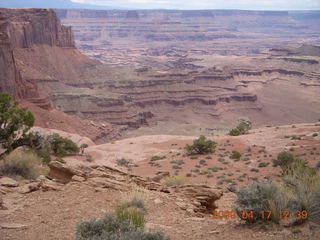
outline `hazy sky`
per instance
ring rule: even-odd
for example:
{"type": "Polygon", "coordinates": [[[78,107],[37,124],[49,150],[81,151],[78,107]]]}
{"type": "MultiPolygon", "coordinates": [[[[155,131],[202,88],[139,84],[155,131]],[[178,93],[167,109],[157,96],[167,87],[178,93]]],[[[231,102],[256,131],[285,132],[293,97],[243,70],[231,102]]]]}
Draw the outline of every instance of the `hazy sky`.
{"type": "Polygon", "coordinates": [[[113,6],[118,7],[141,8],[153,8],[176,9],[236,9],[259,10],[320,10],[320,0],[70,0],[74,2],[94,4],[113,6]]]}

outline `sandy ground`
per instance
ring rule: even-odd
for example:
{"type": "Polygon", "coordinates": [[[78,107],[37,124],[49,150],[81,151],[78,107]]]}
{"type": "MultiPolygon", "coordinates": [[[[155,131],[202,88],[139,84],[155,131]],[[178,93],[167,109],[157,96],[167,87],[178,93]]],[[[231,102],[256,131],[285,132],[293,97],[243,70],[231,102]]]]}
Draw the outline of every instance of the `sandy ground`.
{"type": "MultiPolygon", "coordinates": [[[[39,191],[24,195],[13,193],[5,198],[10,200],[10,204],[16,209],[13,211],[0,211],[0,226],[5,223],[16,224],[21,224],[23,227],[19,229],[0,229],[0,235],[2,240],[35,240],[39,239],[56,240],[67,240],[74,239],[76,224],[82,220],[102,216],[107,212],[111,210],[123,196],[120,191],[107,190],[100,192],[96,192],[94,188],[84,183],[72,183],[65,186],[62,191],[53,191],[45,192],[39,191]]],[[[174,196],[163,193],[153,192],[149,192],[146,200],[148,204],[147,227],[152,229],[165,231],[173,240],[184,240],[201,239],[205,240],[220,239],[248,239],[252,240],[257,239],[265,240],[274,239],[278,240],[283,239],[305,239],[316,240],[319,234],[320,229],[308,224],[293,228],[281,228],[275,225],[267,223],[252,225],[248,225],[237,220],[214,220],[209,217],[203,218],[196,218],[189,215],[175,204],[177,200],[174,196]],[[155,199],[160,199],[162,203],[155,203],[155,199]],[[165,207],[166,211],[162,211],[165,207]]],[[[234,194],[228,193],[218,202],[219,209],[224,210],[230,210],[234,198],[234,194]]]]}
{"type": "Polygon", "coordinates": [[[133,173],[142,176],[153,176],[160,171],[168,171],[172,174],[184,175],[191,173],[191,181],[195,183],[199,183],[203,182],[215,184],[222,179],[227,179],[222,185],[226,186],[233,182],[237,184],[242,185],[251,180],[264,180],[266,176],[276,180],[280,169],[272,167],[272,161],[281,151],[287,151],[296,154],[302,154],[304,158],[308,160],[311,166],[315,166],[320,159],[320,134],[315,137],[311,135],[320,132],[320,123],[311,123],[309,124],[300,124],[275,127],[268,127],[251,130],[249,134],[236,137],[224,136],[208,138],[218,143],[217,144],[216,151],[211,154],[195,156],[187,156],[184,148],[186,144],[191,144],[196,137],[184,136],[157,135],[145,136],[120,140],[100,145],[91,145],[86,149],[85,154],[92,155],[94,161],[90,163],[86,161],[84,156],[70,157],[65,160],[72,164],[105,165],[120,168],[116,163],[117,159],[124,158],[136,165],[133,169],[133,173]],[[221,169],[211,174],[214,176],[208,177],[204,172],[213,167],[217,167],[221,169]],[[232,151],[239,151],[242,155],[239,160],[230,158],[232,151]],[[165,158],[155,161],[156,166],[151,166],[150,160],[154,156],[159,156],[165,158]],[[181,169],[173,169],[175,165],[173,160],[185,162],[180,165],[181,169]],[[262,163],[270,164],[265,167],[258,167],[262,163]],[[246,174],[239,182],[239,176],[246,174]],[[198,168],[200,172],[190,172],[198,168]],[[201,160],[206,161],[201,165],[201,160]],[[259,169],[255,171],[251,169],[259,169]]]}

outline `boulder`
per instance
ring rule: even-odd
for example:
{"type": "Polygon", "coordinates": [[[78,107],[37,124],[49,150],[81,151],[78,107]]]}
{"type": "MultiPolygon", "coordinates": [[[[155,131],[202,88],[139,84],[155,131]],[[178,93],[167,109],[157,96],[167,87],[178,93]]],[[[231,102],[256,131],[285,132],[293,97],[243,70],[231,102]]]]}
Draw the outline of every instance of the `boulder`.
{"type": "Polygon", "coordinates": [[[7,177],[3,177],[1,178],[0,179],[0,184],[1,186],[10,187],[17,187],[19,186],[18,182],[12,179],[12,178],[7,177]]]}
{"type": "Polygon", "coordinates": [[[174,188],[177,193],[182,197],[188,200],[183,202],[188,202],[188,206],[183,206],[182,210],[183,209],[192,209],[197,213],[212,213],[212,211],[218,207],[214,203],[221,198],[224,192],[220,189],[213,188],[206,185],[185,185],[183,186],[179,186],[174,188]]]}
{"type": "Polygon", "coordinates": [[[53,178],[59,179],[61,181],[66,183],[71,181],[71,180],[74,175],[82,176],[86,175],[81,171],[73,167],[62,163],[57,161],[53,161],[49,163],[48,166],[50,169],[49,176],[53,178]]]}

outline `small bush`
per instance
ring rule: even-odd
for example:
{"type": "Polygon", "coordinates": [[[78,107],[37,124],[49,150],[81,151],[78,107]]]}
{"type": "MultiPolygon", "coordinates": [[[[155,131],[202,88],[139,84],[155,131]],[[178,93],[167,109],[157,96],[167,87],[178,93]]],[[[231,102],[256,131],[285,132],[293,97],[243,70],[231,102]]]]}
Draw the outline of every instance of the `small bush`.
{"type": "Polygon", "coordinates": [[[61,157],[65,156],[69,154],[78,154],[80,150],[78,146],[71,140],[66,138],[64,138],[57,134],[53,134],[52,137],[51,147],[55,155],[61,157]]]}
{"type": "Polygon", "coordinates": [[[266,167],[271,163],[267,162],[263,162],[259,163],[258,167],[262,168],[265,167],[266,167]]]}
{"type": "Polygon", "coordinates": [[[261,214],[261,210],[269,210],[270,206],[269,201],[275,197],[278,193],[278,190],[276,186],[270,183],[262,183],[252,182],[254,183],[249,183],[249,185],[245,187],[240,188],[240,189],[237,193],[237,199],[235,203],[236,205],[232,207],[237,213],[238,216],[248,222],[254,222],[257,220],[263,220],[261,214]],[[248,212],[253,211],[257,218],[258,219],[250,218],[246,218],[243,214],[244,211],[248,212]]]}
{"type": "Polygon", "coordinates": [[[251,128],[251,122],[243,120],[240,120],[240,122],[238,126],[230,131],[229,134],[231,136],[237,136],[241,135],[249,133],[248,132],[251,128]]]}
{"type": "Polygon", "coordinates": [[[32,152],[12,152],[10,155],[6,156],[4,160],[0,162],[0,176],[4,176],[15,177],[19,176],[28,179],[34,179],[38,177],[44,170],[41,166],[41,160],[37,155],[32,152]]]}
{"type": "Polygon", "coordinates": [[[169,176],[171,177],[166,177],[161,180],[161,184],[162,183],[168,187],[178,186],[190,184],[192,183],[189,179],[183,176],[169,176]]]}
{"type": "Polygon", "coordinates": [[[232,153],[230,157],[232,159],[240,159],[242,155],[242,154],[236,151],[232,151],[232,153]]]}
{"type": "Polygon", "coordinates": [[[186,149],[188,154],[203,154],[212,153],[217,145],[216,142],[210,140],[206,140],[206,137],[202,135],[198,139],[194,140],[192,145],[188,145],[188,143],[185,148],[186,149]]]}
{"type": "Polygon", "coordinates": [[[118,166],[129,167],[130,161],[126,160],[128,159],[122,158],[121,159],[117,159],[116,162],[116,163],[118,166]]]}
{"type": "Polygon", "coordinates": [[[150,161],[155,161],[160,160],[166,158],[165,156],[152,156],[150,161]]]}
{"type": "Polygon", "coordinates": [[[280,166],[283,170],[285,168],[294,162],[294,158],[295,159],[293,154],[285,152],[282,152],[278,154],[277,159],[275,159],[273,160],[273,164],[276,168],[276,166],[280,166]]]}
{"type": "Polygon", "coordinates": [[[239,129],[235,128],[231,130],[230,129],[229,135],[232,136],[237,136],[241,135],[241,133],[239,129]]]}
{"type": "Polygon", "coordinates": [[[237,193],[238,197],[235,208],[239,215],[242,210],[253,210],[258,217],[257,219],[244,219],[253,222],[257,220],[264,220],[260,214],[261,210],[267,209],[273,212],[270,220],[277,222],[281,222],[286,225],[290,225],[299,224],[305,221],[309,216],[311,220],[319,223],[320,217],[319,205],[320,195],[320,190],[319,186],[320,178],[320,170],[308,167],[305,160],[293,158],[293,160],[290,155],[281,154],[280,158],[285,163],[286,169],[283,173],[282,178],[282,183],[276,185],[268,182],[264,183],[252,183],[242,189],[237,193]],[[295,215],[299,211],[306,211],[308,215],[301,219],[296,219],[289,222],[284,222],[287,220],[281,220],[280,215],[282,210],[287,210],[291,213],[289,217],[298,217],[295,215]]]}
{"type": "Polygon", "coordinates": [[[312,135],[313,137],[317,137],[318,135],[318,133],[313,133],[312,135]]]}
{"type": "Polygon", "coordinates": [[[164,233],[160,232],[147,232],[142,228],[137,229],[128,222],[118,219],[115,215],[111,214],[107,214],[106,216],[101,219],[92,219],[87,221],[83,221],[78,224],[76,234],[76,240],[170,240],[164,233]]]}
{"type": "Polygon", "coordinates": [[[202,165],[206,164],[206,160],[200,160],[199,163],[200,164],[202,165]]]}

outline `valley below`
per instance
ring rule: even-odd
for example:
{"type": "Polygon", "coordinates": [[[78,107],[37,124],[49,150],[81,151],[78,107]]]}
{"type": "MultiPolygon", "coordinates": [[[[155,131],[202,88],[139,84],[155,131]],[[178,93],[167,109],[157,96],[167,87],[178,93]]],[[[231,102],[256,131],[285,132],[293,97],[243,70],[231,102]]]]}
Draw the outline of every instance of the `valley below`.
{"type": "MultiPolygon", "coordinates": [[[[139,205],[143,205],[144,231],[163,230],[172,240],[199,239],[319,239],[319,212],[320,124],[320,11],[312,11],[174,10],[93,10],[71,9],[12,9],[0,8],[0,92],[9,93],[36,117],[27,147],[19,147],[1,159],[6,144],[0,143],[0,239],[69,239],[86,240],[99,238],[79,237],[80,226],[85,219],[101,217],[113,211],[134,192],[144,195],[139,205]],[[281,213],[269,221],[247,220],[238,211],[233,219],[223,216],[214,220],[214,211],[226,212],[235,211],[235,204],[239,204],[241,197],[268,204],[281,213]],[[40,159],[37,177],[11,176],[9,163],[20,157],[24,161],[40,159]],[[285,207],[309,212],[308,219],[280,219],[285,207]],[[74,147],[76,151],[58,155],[53,145],[60,140],[65,149],[74,147]],[[190,147],[196,145],[203,152],[191,152],[190,147]],[[257,186],[256,193],[248,187],[257,186]],[[270,199],[277,205],[271,206],[270,199]],[[239,132],[233,135],[231,129],[239,132]]],[[[105,220],[91,219],[98,225],[105,220]]],[[[130,205],[127,210],[138,210],[130,205]]],[[[14,138],[26,137],[20,133],[14,138]]],[[[244,204],[252,203],[245,199],[244,204]]],[[[7,127],[6,122],[0,128],[7,127]]]]}
{"type": "MultiPolygon", "coordinates": [[[[64,27],[51,11],[49,17],[44,10],[10,10],[13,12],[2,10],[5,17],[3,21],[4,32],[9,31],[8,40],[11,44],[17,72],[21,75],[23,90],[14,93],[41,108],[53,107],[59,111],[91,121],[93,128],[98,128],[100,132],[94,136],[94,141],[101,143],[108,140],[152,134],[197,135],[224,135],[240,118],[249,119],[255,127],[273,125],[312,122],[318,120],[320,112],[319,103],[320,60],[319,39],[319,27],[316,23],[320,15],[317,11],[309,12],[209,11],[126,11],[62,10],[57,9],[56,13],[64,27]],[[46,24],[39,25],[40,18],[54,29],[62,28],[55,33],[58,37],[57,41],[45,33],[46,24]]],[[[13,83],[7,90],[17,89],[13,83]]]]}

